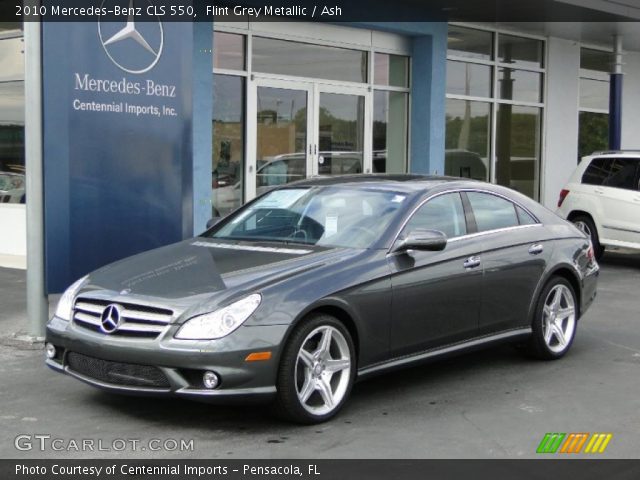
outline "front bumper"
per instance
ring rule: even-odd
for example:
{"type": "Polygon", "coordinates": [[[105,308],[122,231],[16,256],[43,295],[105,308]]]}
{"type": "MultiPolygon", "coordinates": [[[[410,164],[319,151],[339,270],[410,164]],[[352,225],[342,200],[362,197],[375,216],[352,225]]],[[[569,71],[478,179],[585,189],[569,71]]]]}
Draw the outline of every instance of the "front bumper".
{"type": "Polygon", "coordinates": [[[134,395],[177,396],[214,403],[267,402],[275,396],[276,386],[277,366],[281,347],[287,331],[287,325],[259,326],[243,326],[227,337],[211,341],[197,341],[177,340],[172,337],[180,326],[172,325],[156,339],[146,339],[118,337],[88,330],[75,324],[54,317],[47,327],[46,341],[56,346],[56,357],[46,360],[46,365],[55,371],[66,374],[95,387],[115,393],[134,395]],[[164,376],[162,385],[140,385],[148,380],[135,377],[136,373],[150,368],[164,376]],[[206,371],[214,371],[221,380],[216,389],[206,389],[202,383],[202,374],[206,371]],[[70,354],[90,359],[95,367],[87,370],[78,369],[69,359],[70,354]],[[264,361],[245,361],[248,354],[258,351],[271,351],[271,359],[264,361]],[[115,365],[117,372],[112,371],[115,365]]]}

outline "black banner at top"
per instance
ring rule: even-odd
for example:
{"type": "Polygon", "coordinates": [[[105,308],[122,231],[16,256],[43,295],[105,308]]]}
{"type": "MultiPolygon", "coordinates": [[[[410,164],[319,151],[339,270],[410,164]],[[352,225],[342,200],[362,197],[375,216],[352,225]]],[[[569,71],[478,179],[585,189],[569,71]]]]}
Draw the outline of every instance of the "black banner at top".
{"type": "Polygon", "coordinates": [[[560,21],[565,22],[605,22],[640,21],[640,0],[635,7],[633,2],[623,4],[615,2],[575,0],[408,0],[190,0],[3,0],[0,4],[0,22],[38,21],[52,22],[103,21],[121,21],[131,19],[139,22],[150,21],[224,21],[228,22],[267,21],[369,22],[399,22],[403,21],[420,22],[446,21],[495,22],[513,22],[517,21],[536,22],[560,21]]]}

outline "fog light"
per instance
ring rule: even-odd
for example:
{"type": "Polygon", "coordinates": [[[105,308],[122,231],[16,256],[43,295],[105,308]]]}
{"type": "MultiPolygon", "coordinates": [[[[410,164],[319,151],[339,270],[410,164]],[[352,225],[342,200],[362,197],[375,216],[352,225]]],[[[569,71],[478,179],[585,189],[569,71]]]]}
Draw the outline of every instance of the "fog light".
{"type": "Polygon", "coordinates": [[[50,343],[46,343],[45,349],[46,355],[48,359],[52,359],[55,358],[56,354],[56,349],[54,345],[50,343]]]}
{"type": "Polygon", "coordinates": [[[212,389],[216,388],[219,384],[219,378],[217,374],[213,372],[209,371],[208,371],[203,374],[203,383],[206,389],[212,389]]]}

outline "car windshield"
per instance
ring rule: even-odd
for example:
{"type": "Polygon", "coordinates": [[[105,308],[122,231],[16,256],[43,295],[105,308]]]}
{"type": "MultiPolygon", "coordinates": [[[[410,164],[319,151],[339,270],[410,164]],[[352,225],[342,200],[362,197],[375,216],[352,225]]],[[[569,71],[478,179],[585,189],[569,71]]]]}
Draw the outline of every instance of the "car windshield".
{"type": "Polygon", "coordinates": [[[295,243],[334,247],[359,248],[368,248],[384,231],[408,195],[402,193],[361,188],[356,189],[340,187],[313,187],[309,188],[289,188],[272,191],[234,214],[218,227],[207,233],[210,238],[234,240],[265,241],[283,243],[295,243]]]}

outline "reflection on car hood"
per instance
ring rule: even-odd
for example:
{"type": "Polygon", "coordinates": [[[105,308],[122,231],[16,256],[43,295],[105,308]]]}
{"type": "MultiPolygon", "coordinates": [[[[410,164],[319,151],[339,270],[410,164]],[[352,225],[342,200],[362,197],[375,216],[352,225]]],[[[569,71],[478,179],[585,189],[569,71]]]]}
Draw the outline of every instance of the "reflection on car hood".
{"type": "Polygon", "coordinates": [[[206,301],[218,292],[232,294],[236,291],[255,290],[298,273],[319,267],[331,258],[345,250],[310,245],[245,242],[233,242],[215,239],[193,238],[179,243],[149,251],[109,265],[90,274],[88,284],[80,294],[98,298],[105,298],[116,301],[126,301],[132,297],[182,310],[206,301]]]}

